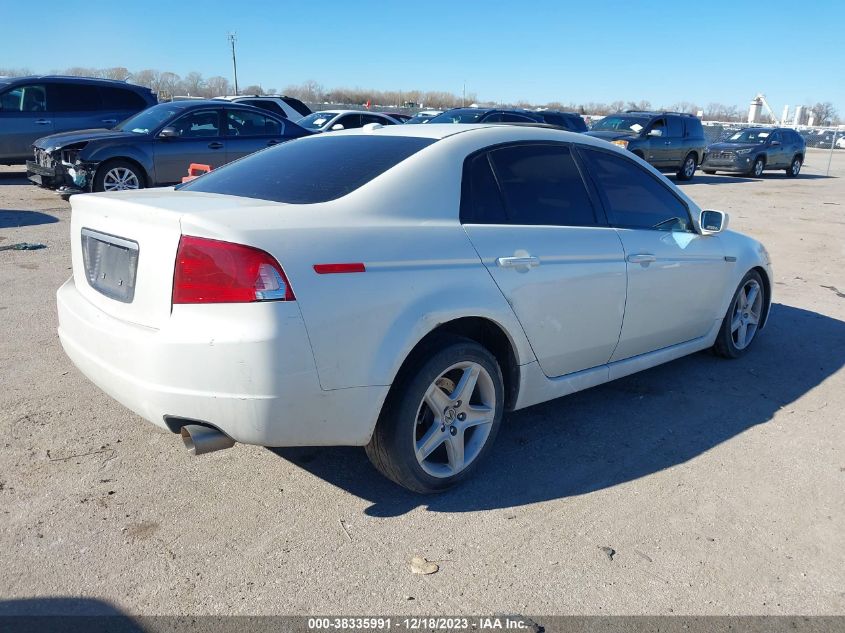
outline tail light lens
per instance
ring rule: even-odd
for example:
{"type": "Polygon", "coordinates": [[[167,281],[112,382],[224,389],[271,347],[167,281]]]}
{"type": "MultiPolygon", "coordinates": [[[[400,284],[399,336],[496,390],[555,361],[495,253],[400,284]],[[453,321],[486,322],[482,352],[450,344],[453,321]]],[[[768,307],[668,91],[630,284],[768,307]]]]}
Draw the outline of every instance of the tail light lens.
{"type": "Polygon", "coordinates": [[[277,261],[267,252],[251,247],[227,242],[182,235],[179,243],[174,274],[172,300],[174,304],[219,303],[237,303],[263,301],[294,301],[295,297],[283,270],[277,261]]]}

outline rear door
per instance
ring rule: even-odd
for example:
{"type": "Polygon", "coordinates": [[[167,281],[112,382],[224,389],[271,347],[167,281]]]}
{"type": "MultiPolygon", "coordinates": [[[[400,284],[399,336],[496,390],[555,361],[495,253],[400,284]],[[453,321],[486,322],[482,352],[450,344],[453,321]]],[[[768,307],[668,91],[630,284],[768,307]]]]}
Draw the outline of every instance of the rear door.
{"type": "Polygon", "coordinates": [[[101,98],[98,86],[81,83],[57,83],[47,83],[48,109],[53,119],[53,126],[56,133],[67,131],[113,127],[116,123],[115,117],[104,116],[101,98]]]}
{"type": "Polygon", "coordinates": [[[589,194],[570,146],[563,144],[532,143],[511,145],[478,154],[468,159],[464,170],[461,217],[464,228],[487,269],[514,310],[546,375],[554,377],[602,365],[608,361],[617,343],[622,323],[626,287],[624,254],[618,235],[597,214],[596,202],[589,194]]]}
{"type": "Polygon", "coordinates": [[[52,116],[47,112],[47,92],[45,84],[26,84],[7,89],[0,94],[0,161],[20,162],[33,159],[32,144],[36,139],[54,132],[52,116]]]}
{"type": "Polygon", "coordinates": [[[593,148],[581,148],[581,152],[587,159],[590,175],[596,185],[610,224],[616,229],[624,247],[628,281],[624,320],[618,346],[611,360],[620,360],[698,338],[708,333],[721,316],[719,312],[729,271],[719,235],[703,236],[696,232],[686,205],[662,180],[633,161],[621,155],[593,148]]]}
{"type": "Polygon", "coordinates": [[[154,149],[155,176],[157,185],[181,182],[182,178],[188,175],[188,170],[191,163],[207,164],[213,169],[227,163],[225,139],[221,133],[220,117],[222,112],[218,109],[203,109],[191,111],[174,120],[170,125],[176,129],[177,136],[173,138],[156,138],[154,149]]]}
{"type": "Polygon", "coordinates": [[[242,109],[225,109],[224,113],[226,124],[226,161],[230,162],[254,152],[276,144],[284,140],[284,123],[270,116],[254,111],[242,109]]]}
{"type": "Polygon", "coordinates": [[[666,155],[667,165],[679,167],[686,156],[686,146],[684,142],[685,130],[682,118],[677,116],[666,116],[667,128],[667,134],[665,139],[666,155]]]}

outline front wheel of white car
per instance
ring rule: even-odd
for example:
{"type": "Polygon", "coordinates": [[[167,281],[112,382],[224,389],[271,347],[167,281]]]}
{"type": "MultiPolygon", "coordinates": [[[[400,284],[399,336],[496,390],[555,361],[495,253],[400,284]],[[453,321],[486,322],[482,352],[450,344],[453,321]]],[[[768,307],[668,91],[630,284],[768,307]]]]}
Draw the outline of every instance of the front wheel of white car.
{"type": "Polygon", "coordinates": [[[366,452],[374,466],[389,479],[415,492],[430,493],[447,489],[466,478],[490,449],[501,423],[504,394],[502,373],[494,355],[473,340],[457,337],[442,338],[424,354],[399,378],[391,391],[366,452]]]}
{"type": "Polygon", "coordinates": [[[713,349],[717,354],[726,358],[738,358],[746,353],[755,339],[761,324],[766,303],[765,290],[762,278],[757,271],[753,270],[746,274],[735,293],[724,319],[713,349]]]}

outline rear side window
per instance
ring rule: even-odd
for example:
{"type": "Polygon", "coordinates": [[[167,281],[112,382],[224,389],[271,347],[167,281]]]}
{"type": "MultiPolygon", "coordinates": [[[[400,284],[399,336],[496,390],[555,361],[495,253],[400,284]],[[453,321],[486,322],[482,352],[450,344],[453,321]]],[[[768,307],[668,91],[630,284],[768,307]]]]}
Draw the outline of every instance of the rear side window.
{"type": "Polygon", "coordinates": [[[141,95],[134,91],[115,87],[104,87],[99,87],[99,91],[102,103],[104,109],[109,109],[139,111],[146,108],[147,104],[141,95]]]}
{"type": "Polygon", "coordinates": [[[239,103],[244,103],[258,107],[268,111],[273,112],[287,118],[286,114],[280,106],[275,102],[270,100],[254,99],[248,100],[240,100],[239,103]]]}
{"type": "Polygon", "coordinates": [[[226,110],[227,130],[227,135],[234,137],[279,136],[283,134],[282,124],[276,120],[259,112],[255,112],[244,110],[226,110]]]}
{"type": "Polygon", "coordinates": [[[290,141],[256,153],[217,169],[195,180],[179,186],[177,190],[223,194],[285,203],[310,204],[335,200],[352,192],[434,142],[434,139],[392,136],[342,136],[327,134],[290,141]]]}
{"type": "Polygon", "coordinates": [[[535,225],[591,226],[596,224],[595,214],[580,173],[568,147],[563,145],[530,144],[502,148],[491,152],[491,161],[504,198],[510,224],[535,225]]]}
{"type": "Polygon", "coordinates": [[[507,220],[504,206],[487,154],[483,153],[466,160],[462,182],[462,191],[460,215],[462,224],[506,224],[507,220]]]}
{"type": "Polygon", "coordinates": [[[605,152],[582,148],[582,152],[588,159],[591,175],[595,182],[611,223],[614,227],[638,229],[649,229],[673,231],[693,231],[688,211],[685,205],[665,186],[644,169],[628,159],[605,152]]]}
{"type": "Polygon", "coordinates": [[[98,86],[82,84],[59,84],[48,84],[48,97],[50,111],[63,112],[94,111],[103,109],[98,86]]]}

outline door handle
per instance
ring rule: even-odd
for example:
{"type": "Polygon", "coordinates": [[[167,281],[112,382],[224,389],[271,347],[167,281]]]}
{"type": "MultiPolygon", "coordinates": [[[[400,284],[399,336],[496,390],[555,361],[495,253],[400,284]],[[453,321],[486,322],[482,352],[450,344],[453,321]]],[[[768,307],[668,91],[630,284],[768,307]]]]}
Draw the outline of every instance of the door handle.
{"type": "Polygon", "coordinates": [[[223,143],[219,142],[213,142],[208,144],[208,148],[213,149],[220,149],[224,147],[223,143]]]}
{"type": "Polygon", "coordinates": [[[117,119],[104,119],[100,122],[110,125],[114,125],[117,123],[117,119]]]}
{"type": "Polygon", "coordinates": [[[655,255],[647,253],[642,253],[640,254],[632,254],[627,256],[627,261],[631,263],[635,263],[646,264],[655,262],[657,259],[655,255]]]}
{"type": "Polygon", "coordinates": [[[513,256],[515,257],[500,257],[495,261],[499,267],[506,268],[526,267],[530,268],[535,267],[540,265],[540,261],[538,257],[530,256],[525,256],[519,257],[513,256]]]}
{"type": "Polygon", "coordinates": [[[52,123],[52,121],[51,120],[43,119],[38,119],[34,122],[39,125],[48,125],[52,123]]]}

